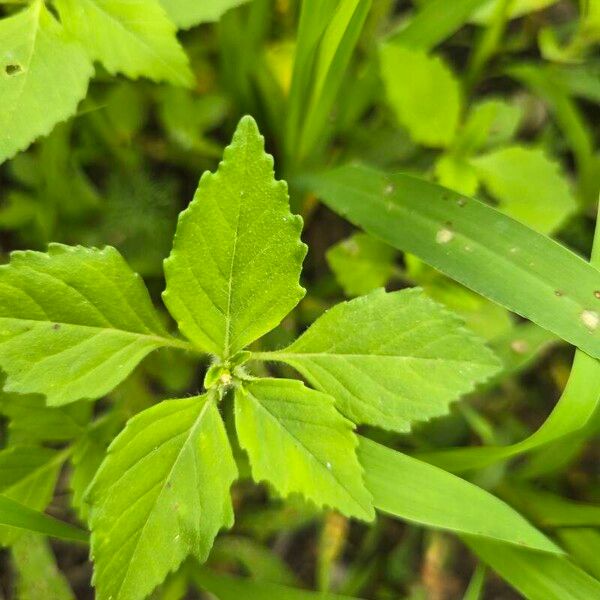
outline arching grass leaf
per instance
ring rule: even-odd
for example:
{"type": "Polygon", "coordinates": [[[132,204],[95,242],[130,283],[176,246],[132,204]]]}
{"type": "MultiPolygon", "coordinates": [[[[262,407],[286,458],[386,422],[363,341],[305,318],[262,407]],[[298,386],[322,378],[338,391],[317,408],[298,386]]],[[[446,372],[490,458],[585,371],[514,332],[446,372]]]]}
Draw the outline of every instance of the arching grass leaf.
{"type": "Polygon", "coordinates": [[[356,456],[357,441],[352,424],[338,413],[330,396],[307,388],[298,380],[260,379],[244,385],[236,390],[236,427],[241,446],[248,452],[254,479],[258,481],[269,480],[284,497],[293,492],[300,493],[320,506],[330,506],[347,515],[367,520],[375,518],[370,497],[362,481],[362,471],[356,456]]]}
{"type": "Polygon", "coordinates": [[[301,218],[290,214],[286,183],[274,179],[272,157],[264,153],[264,141],[252,117],[244,117],[240,122],[230,145],[224,150],[224,157],[216,173],[204,172],[193,202],[180,216],[172,252],[165,262],[166,288],[164,301],[185,335],[200,347],[217,355],[228,358],[276,326],[305,294],[298,282],[306,247],[300,240],[301,218]]]}
{"type": "Polygon", "coordinates": [[[339,410],[355,423],[366,423],[397,431],[407,431],[413,422],[445,414],[450,403],[498,370],[499,363],[492,353],[475,335],[463,328],[459,319],[424,295],[420,289],[389,293],[379,290],[368,295],[337,305],[323,315],[291,345],[280,351],[256,354],[258,358],[286,362],[295,368],[316,387],[334,397],[339,410]]]}
{"type": "Polygon", "coordinates": [[[95,566],[94,579],[98,600],[142,600],[190,554],[203,562],[209,553],[214,538],[221,527],[230,527],[234,521],[229,489],[237,473],[226,432],[214,400],[205,395],[186,399],[165,401],[135,416],[112,444],[108,454],[92,484],[89,495],[92,554],[95,566]]]}

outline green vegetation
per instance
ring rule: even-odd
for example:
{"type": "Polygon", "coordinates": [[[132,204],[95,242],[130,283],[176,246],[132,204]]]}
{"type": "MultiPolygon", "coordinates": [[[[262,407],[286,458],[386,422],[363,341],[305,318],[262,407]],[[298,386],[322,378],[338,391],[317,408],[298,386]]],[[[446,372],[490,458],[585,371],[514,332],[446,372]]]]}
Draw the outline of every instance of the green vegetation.
{"type": "Polygon", "coordinates": [[[88,0],[0,0],[0,238],[6,259],[0,270],[0,595],[16,600],[182,600],[200,595],[221,600],[393,599],[469,600],[522,597],[534,600],[589,600],[600,597],[600,497],[597,436],[600,429],[600,152],[600,0],[88,0]]]}

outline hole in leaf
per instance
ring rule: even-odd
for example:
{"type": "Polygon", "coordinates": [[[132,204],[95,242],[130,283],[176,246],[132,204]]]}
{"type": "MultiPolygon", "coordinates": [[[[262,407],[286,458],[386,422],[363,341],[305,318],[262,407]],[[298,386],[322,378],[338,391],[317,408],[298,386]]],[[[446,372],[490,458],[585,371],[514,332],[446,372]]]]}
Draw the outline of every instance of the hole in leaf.
{"type": "Polygon", "coordinates": [[[5,67],[5,71],[8,76],[13,76],[18,74],[22,72],[22,67],[18,64],[7,64],[5,67]]]}

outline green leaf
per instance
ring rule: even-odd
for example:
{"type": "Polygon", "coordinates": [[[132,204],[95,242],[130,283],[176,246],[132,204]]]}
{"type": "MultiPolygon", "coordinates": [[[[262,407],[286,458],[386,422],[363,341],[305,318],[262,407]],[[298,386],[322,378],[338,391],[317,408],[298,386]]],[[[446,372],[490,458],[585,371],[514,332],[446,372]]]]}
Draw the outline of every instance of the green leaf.
{"type": "Polygon", "coordinates": [[[8,428],[11,442],[20,444],[25,443],[43,441],[62,441],[71,440],[81,435],[84,431],[91,414],[92,407],[89,403],[83,402],[72,404],[65,407],[47,407],[42,396],[13,394],[1,394],[0,399],[0,413],[6,416],[10,421],[8,428]]]}
{"type": "MultiPolygon", "coordinates": [[[[29,446],[15,446],[0,451],[0,492],[2,496],[35,510],[44,510],[52,498],[58,474],[65,457],[64,454],[51,449],[29,446]]],[[[18,530],[2,526],[0,530],[0,546],[6,546],[15,542],[22,533],[18,530]]]]}
{"type": "Polygon", "coordinates": [[[394,273],[396,252],[393,248],[366,234],[358,233],[340,242],[328,250],[326,257],[330,267],[339,283],[347,296],[352,297],[366,294],[375,289],[386,285],[394,273]]]}
{"type": "Polygon", "coordinates": [[[555,241],[532,230],[482,202],[470,199],[431,183],[403,174],[389,175],[367,167],[347,166],[311,178],[312,189],[320,195],[326,204],[372,235],[398,249],[414,254],[437,269],[475,291],[549,330],[593,356],[600,359],[600,271],[555,241]]]}
{"type": "Polygon", "coordinates": [[[489,540],[462,536],[463,540],[475,554],[520,592],[529,600],[587,600],[600,597],[600,583],[577,567],[565,557],[537,552],[489,540]]]}
{"type": "Polygon", "coordinates": [[[274,179],[272,157],[264,153],[264,141],[252,117],[244,117],[240,122],[230,145],[224,150],[224,157],[216,173],[204,173],[193,201],[180,216],[171,255],[165,262],[166,288],[164,301],[185,335],[197,345],[209,352],[228,358],[279,324],[305,294],[298,282],[306,247],[300,240],[301,218],[290,214],[286,183],[274,179]]]}
{"type": "Polygon", "coordinates": [[[188,346],[168,336],[161,324],[142,281],[130,269],[117,251],[109,246],[101,250],[50,244],[48,254],[29,251],[12,253],[10,264],[0,267],[0,365],[7,375],[5,391],[22,393],[38,393],[46,395],[48,404],[59,405],[85,398],[98,398],[111,390],[130,373],[140,360],[153,350],[162,346],[188,346]]]}
{"type": "Polygon", "coordinates": [[[393,32],[389,39],[391,42],[415,49],[420,49],[428,51],[461,28],[475,10],[490,0],[454,0],[450,3],[446,0],[430,0],[419,4],[420,9],[416,15],[412,17],[408,23],[402,22],[397,31],[393,32]]]}
{"type": "Polygon", "coordinates": [[[514,218],[543,233],[552,233],[577,209],[577,204],[569,189],[569,185],[558,164],[548,158],[542,150],[517,146],[511,146],[474,158],[471,162],[490,194],[498,200],[503,211],[514,218]]]}
{"type": "Polygon", "coordinates": [[[446,414],[450,403],[498,370],[499,362],[475,335],[463,328],[459,319],[427,297],[418,288],[390,293],[378,290],[368,295],[337,305],[322,316],[291,345],[281,351],[256,354],[258,358],[286,362],[295,368],[316,387],[334,397],[339,410],[355,423],[366,423],[397,431],[409,431],[411,423],[446,414]]]}
{"type": "Polygon", "coordinates": [[[0,46],[2,50],[2,59],[0,63],[0,96],[2,100],[2,109],[0,113],[0,162],[12,157],[19,151],[24,149],[39,136],[48,134],[57,123],[66,119],[75,113],[79,101],[85,96],[89,80],[93,73],[93,67],[83,48],[66,34],[62,27],[45,7],[41,0],[35,0],[28,8],[0,21],[0,46]]]}
{"type": "Polygon", "coordinates": [[[325,592],[316,592],[284,586],[272,583],[259,582],[246,578],[240,578],[227,575],[219,574],[206,568],[192,570],[191,577],[195,584],[201,589],[216,595],[219,600],[258,600],[272,600],[276,599],[295,600],[353,600],[349,597],[325,592]]]}
{"type": "Polygon", "coordinates": [[[409,132],[412,138],[417,142],[427,146],[442,147],[449,145],[455,135],[461,113],[461,93],[459,83],[450,69],[440,57],[428,55],[424,52],[394,44],[384,44],[380,50],[381,73],[385,86],[389,103],[399,121],[409,132]]]}
{"type": "Polygon", "coordinates": [[[12,557],[16,572],[16,599],[21,600],[76,600],[66,578],[58,569],[55,558],[47,541],[39,536],[30,534],[21,538],[12,548],[12,557]]]}
{"type": "Polygon", "coordinates": [[[302,382],[293,380],[259,379],[244,385],[236,390],[236,427],[240,444],[248,453],[254,479],[258,481],[270,481],[284,497],[294,492],[300,493],[320,506],[330,506],[349,516],[355,516],[365,520],[373,520],[374,514],[370,497],[362,481],[362,471],[356,456],[357,441],[352,424],[336,411],[333,398],[305,387],[302,382]]]}
{"type": "Polygon", "coordinates": [[[205,395],[186,399],[165,401],[136,415],[111,445],[107,456],[93,482],[89,492],[92,553],[95,565],[94,579],[98,600],[140,600],[145,597],[191,554],[201,561],[206,559],[216,535],[221,527],[230,527],[234,521],[229,489],[238,474],[225,429],[214,400],[205,395]]]}
{"type": "Polygon", "coordinates": [[[38,533],[65,540],[84,543],[87,543],[88,537],[87,533],[67,523],[62,522],[43,513],[30,508],[3,495],[0,495],[0,525],[8,526],[38,533]]]}
{"type": "MultiPolygon", "coordinates": [[[[543,9],[557,2],[557,0],[511,0],[508,7],[508,18],[513,19],[543,9]]],[[[489,24],[493,18],[498,8],[498,5],[504,0],[487,0],[472,16],[472,21],[479,24],[484,25],[489,24]]]]}
{"type": "Polygon", "coordinates": [[[517,512],[499,499],[482,489],[449,473],[367,439],[360,437],[359,459],[364,468],[366,485],[373,495],[375,507],[384,512],[409,521],[436,528],[507,542],[512,545],[523,546],[547,553],[561,553],[560,548],[530,524],[517,512]]]}
{"type": "Polygon", "coordinates": [[[243,4],[249,0],[160,0],[167,14],[173,22],[179,28],[187,29],[196,25],[207,22],[218,21],[225,12],[233,8],[243,4]]]}
{"type": "Polygon", "coordinates": [[[99,60],[110,74],[122,73],[131,78],[144,76],[157,81],[167,81],[175,85],[192,86],[193,80],[187,58],[176,37],[176,29],[157,0],[55,0],[62,21],[66,29],[81,42],[94,60],[99,60]]]}

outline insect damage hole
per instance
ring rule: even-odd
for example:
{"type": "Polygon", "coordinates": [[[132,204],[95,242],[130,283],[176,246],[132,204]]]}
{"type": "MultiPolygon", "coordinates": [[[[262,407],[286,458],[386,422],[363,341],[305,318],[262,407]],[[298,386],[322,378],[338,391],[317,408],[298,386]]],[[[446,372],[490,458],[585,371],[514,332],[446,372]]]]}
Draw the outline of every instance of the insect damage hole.
{"type": "Polygon", "coordinates": [[[22,72],[23,69],[22,69],[21,65],[14,63],[10,63],[5,66],[5,73],[9,76],[13,76],[18,74],[22,72]]]}

